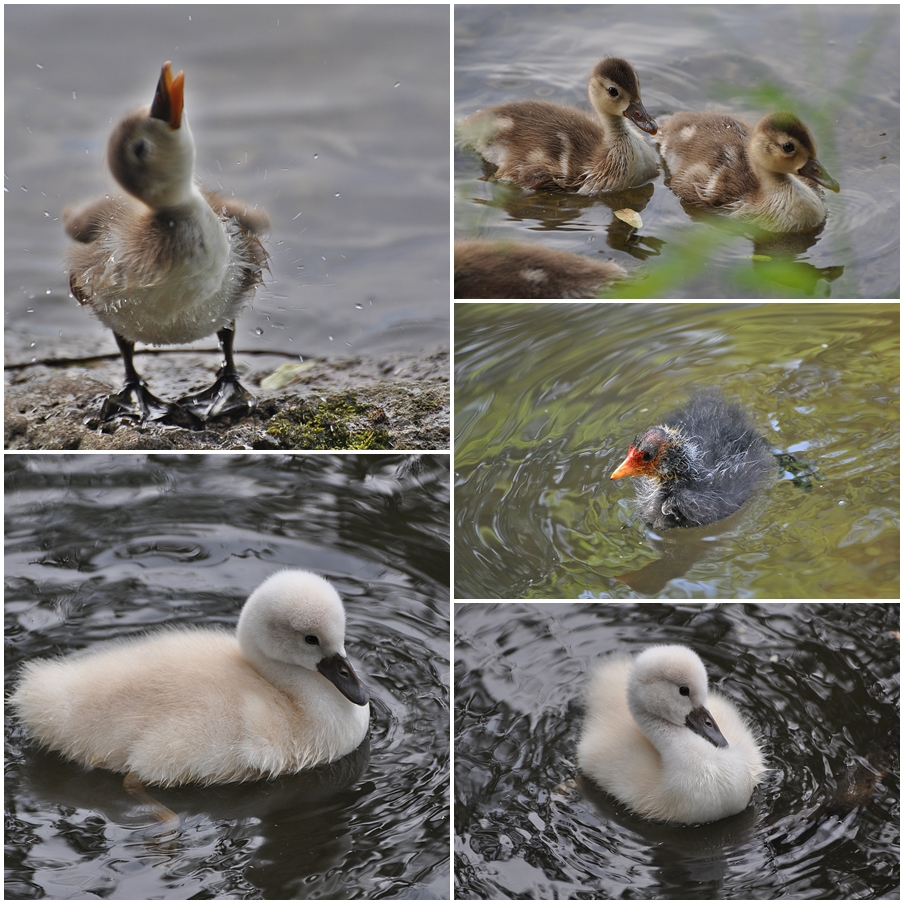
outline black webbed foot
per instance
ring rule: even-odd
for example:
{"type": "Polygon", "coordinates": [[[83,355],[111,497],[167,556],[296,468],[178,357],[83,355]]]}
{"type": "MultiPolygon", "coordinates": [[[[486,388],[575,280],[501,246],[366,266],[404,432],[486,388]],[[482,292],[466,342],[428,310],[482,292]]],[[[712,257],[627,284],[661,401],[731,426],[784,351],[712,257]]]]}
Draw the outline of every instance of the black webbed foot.
{"type": "Polygon", "coordinates": [[[218,373],[216,381],[208,388],[200,392],[186,396],[178,400],[178,406],[203,421],[218,419],[238,419],[248,414],[255,407],[255,399],[240,383],[234,371],[230,373],[223,367],[218,373]]]}
{"type": "Polygon", "coordinates": [[[123,419],[143,424],[148,422],[180,427],[193,430],[203,429],[203,423],[192,411],[182,409],[179,405],[164,401],[153,394],[142,381],[127,383],[122,390],[106,399],[101,410],[101,420],[106,422],[118,419],[123,419]]]}
{"type": "Polygon", "coordinates": [[[240,384],[234,362],[233,353],[234,325],[217,331],[225,361],[224,366],[218,371],[216,380],[211,387],[198,393],[186,396],[179,400],[178,404],[202,420],[225,419],[237,419],[246,415],[255,407],[256,399],[240,384]]]}

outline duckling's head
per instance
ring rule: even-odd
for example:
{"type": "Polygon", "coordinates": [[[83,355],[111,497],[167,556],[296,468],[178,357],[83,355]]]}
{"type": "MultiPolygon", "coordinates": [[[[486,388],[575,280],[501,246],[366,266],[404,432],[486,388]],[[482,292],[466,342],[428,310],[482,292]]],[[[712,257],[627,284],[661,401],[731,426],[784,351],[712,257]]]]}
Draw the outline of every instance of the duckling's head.
{"type": "Polygon", "coordinates": [[[112,133],[108,145],[108,162],[115,179],[130,194],[156,210],[179,207],[192,199],[195,155],[194,141],[183,109],[184,75],[182,71],[173,77],[170,61],[163,66],[153,102],[150,106],[141,108],[120,121],[112,133]]]}
{"type": "Polygon", "coordinates": [[[804,176],[835,192],[840,191],[840,186],[826,171],[816,157],[815,144],[806,126],[792,113],[780,112],[765,116],[757,125],[750,140],[749,149],[752,164],[756,167],[775,173],[804,176]]]}
{"type": "Polygon", "coordinates": [[[316,574],[301,570],[286,570],[273,575],[253,592],[242,609],[237,628],[237,637],[242,654],[259,672],[279,686],[283,685],[280,676],[290,676],[295,669],[300,668],[318,672],[328,679],[349,701],[362,706],[368,702],[369,694],[348,660],[344,646],[345,632],[345,614],[341,598],[330,583],[316,574]]]}
{"type": "Polygon", "coordinates": [[[644,108],[641,99],[639,85],[636,73],[632,66],[623,59],[615,57],[606,57],[598,63],[591,74],[588,88],[591,105],[603,116],[617,116],[622,115],[650,134],[657,134],[657,125],[644,108]]]}

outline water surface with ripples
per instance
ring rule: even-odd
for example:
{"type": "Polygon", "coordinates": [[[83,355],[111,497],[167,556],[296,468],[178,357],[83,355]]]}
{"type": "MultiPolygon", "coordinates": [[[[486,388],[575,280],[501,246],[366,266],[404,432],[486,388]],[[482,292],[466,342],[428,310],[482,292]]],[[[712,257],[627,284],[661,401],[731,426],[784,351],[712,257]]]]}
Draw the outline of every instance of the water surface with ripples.
{"type": "Polygon", "coordinates": [[[729,604],[718,606],[648,604],[514,603],[455,605],[455,746],[456,893],[460,899],[854,899],[893,898],[899,883],[899,604],[859,605],[729,604]],[[655,643],[679,643],[696,649],[706,667],[711,686],[730,699],[754,726],[766,755],[768,770],[746,811],[707,826],[671,826],[638,818],[578,775],[575,759],[589,675],[602,656],[615,651],[635,653],[655,643]]]}
{"type": "Polygon", "coordinates": [[[208,625],[232,629],[247,595],[270,575],[284,567],[312,569],[332,581],[346,604],[348,655],[372,693],[369,737],[358,750],[329,767],[271,781],[160,791],[159,800],[182,817],[181,833],[173,844],[160,844],[143,810],[123,791],[122,777],[102,770],[91,772],[35,748],[21,727],[6,719],[6,898],[254,898],[281,899],[375,897],[442,898],[448,897],[449,669],[448,459],[444,456],[151,456],[146,455],[6,456],[6,688],[13,686],[21,661],[78,651],[99,642],[165,626],[208,625]]]}
{"type": "Polygon", "coordinates": [[[899,597],[900,574],[899,520],[900,516],[899,308],[888,304],[684,305],[568,304],[456,304],[455,583],[457,599],[651,596],[727,598],[899,597]],[[703,388],[715,388],[745,408],[776,457],[776,479],[736,515],[708,527],[655,532],[635,518],[631,482],[609,480],[634,437],[703,388]]]}

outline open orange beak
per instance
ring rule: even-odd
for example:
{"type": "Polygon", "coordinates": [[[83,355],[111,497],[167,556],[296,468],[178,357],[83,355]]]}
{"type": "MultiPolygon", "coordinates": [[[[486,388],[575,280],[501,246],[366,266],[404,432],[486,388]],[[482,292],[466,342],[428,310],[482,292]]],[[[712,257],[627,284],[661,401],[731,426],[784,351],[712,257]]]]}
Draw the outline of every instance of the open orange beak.
{"type": "Polygon", "coordinates": [[[150,112],[150,116],[164,121],[174,130],[180,128],[183,111],[184,97],[184,72],[180,71],[173,77],[170,60],[163,65],[150,112]]]}

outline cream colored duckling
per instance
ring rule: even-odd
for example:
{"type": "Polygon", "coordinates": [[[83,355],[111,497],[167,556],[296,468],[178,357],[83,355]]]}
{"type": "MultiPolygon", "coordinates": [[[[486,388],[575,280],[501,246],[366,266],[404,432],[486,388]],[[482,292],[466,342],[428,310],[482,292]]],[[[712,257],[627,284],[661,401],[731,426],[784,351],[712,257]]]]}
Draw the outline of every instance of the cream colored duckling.
{"type": "Polygon", "coordinates": [[[658,139],[663,156],[669,168],[671,189],[685,202],[695,206],[727,212],[732,217],[745,219],[766,230],[774,232],[799,232],[819,227],[826,219],[826,208],[815,182],[837,193],[841,189],[816,158],[816,148],[810,133],[801,121],[791,113],[780,112],[763,117],[755,127],[719,113],[677,113],[663,124],[658,139]]]}
{"type": "Polygon", "coordinates": [[[195,145],[183,106],[184,73],[173,76],[169,61],[163,67],[153,102],[118,122],[108,143],[108,161],[111,171],[128,196],[109,197],[63,213],[65,229],[79,243],[68,251],[71,291],[80,303],[90,306],[99,319],[112,330],[124,360],[126,376],[125,389],[105,401],[102,419],[120,417],[178,422],[197,427],[208,417],[239,417],[253,408],[254,398],[240,385],[233,359],[235,319],[253,295],[268,257],[257,235],[269,227],[264,211],[250,211],[243,202],[202,193],[193,181],[195,145]],[[149,391],[132,363],[135,342],[163,345],[194,342],[216,332],[226,361],[210,389],[180,399],[177,406],[160,400],[149,391]]]}
{"type": "Polygon", "coordinates": [[[489,298],[538,299],[589,298],[616,279],[625,276],[625,269],[614,263],[527,243],[500,241],[461,241],[454,244],[454,298],[489,298]]]}
{"type": "Polygon", "coordinates": [[[597,669],[588,691],[587,714],[577,756],[580,769],[602,788],[641,816],[653,819],[687,824],[712,822],[744,810],[765,768],[762,754],[745,722],[731,702],[708,689],[706,670],[694,650],[678,645],[652,646],[633,658],[617,654],[609,658],[597,669]]]}
{"type": "Polygon", "coordinates": [[[311,572],[287,569],[270,577],[250,595],[241,612],[236,632],[199,628],[172,629],[107,644],[69,657],[28,663],[11,701],[17,716],[37,742],[87,767],[103,767],[153,785],[209,784],[255,780],[295,772],[338,759],[356,749],[366,736],[369,720],[369,694],[348,660],[344,646],[345,612],[333,585],[311,572]]]}
{"type": "Polygon", "coordinates": [[[497,166],[496,178],[532,189],[562,190],[587,195],[621,190],[639,185],[653,177],[659,171],[655,153],[629,125],[628,120],[649,134],[656,134],[657,126],[642,105],[637,75],[629,63],[617,57],[606,57],[596,65],[589,79],[589,99],[598,117],[593,117],[578,109],[539,101],[513,102],[478,111],[459,122],[459,134],[463,144],[474,148],[489,162],[497,166]]]}

